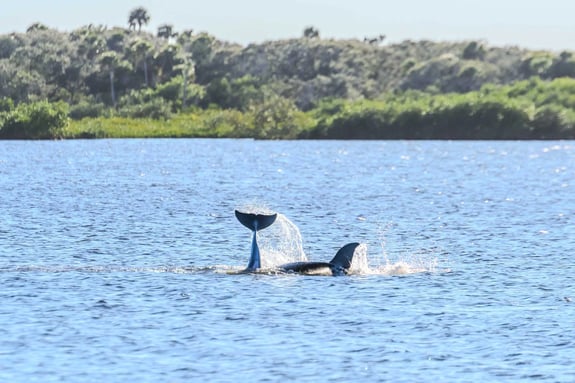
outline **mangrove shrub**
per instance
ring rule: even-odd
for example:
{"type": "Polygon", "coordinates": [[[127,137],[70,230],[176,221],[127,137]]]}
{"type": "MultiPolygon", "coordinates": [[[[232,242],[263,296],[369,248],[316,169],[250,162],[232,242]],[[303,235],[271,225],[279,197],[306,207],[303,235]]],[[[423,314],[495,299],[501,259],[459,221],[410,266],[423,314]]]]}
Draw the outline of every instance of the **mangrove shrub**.
{"type": "Polygon", "coordinates": [[[46,101],[40,101],[27,104],[20,104],[12,110],[0,113],[0,138],[5,139],[50,139],[62,137],[64,130],[68,124],[68,106],[65,102],[50,103],[46,101]]]}

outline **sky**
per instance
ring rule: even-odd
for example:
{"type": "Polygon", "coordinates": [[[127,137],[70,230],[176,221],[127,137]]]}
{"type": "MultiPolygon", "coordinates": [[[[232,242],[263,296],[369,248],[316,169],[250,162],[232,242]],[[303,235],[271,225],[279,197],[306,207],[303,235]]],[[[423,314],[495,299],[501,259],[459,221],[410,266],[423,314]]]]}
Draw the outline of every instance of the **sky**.
{"type": "Polygon", "coordinates": [[[69,31],[88,24],[126,27],[130,10],[140,6],[146,7],[151,17],[150,24],[142,29],[155,33],[160,24],[172,24],[176,30],[192,29],[197,32],[206,31],[220,39],[245,45],[264,41],[300,37],[307,25],[318,29],[322,38],[335,38],[339,39],[373,37],[384,34],[388,43],[396,43],[408,39],[442,41],[483,40],[493,46],[519,46],[524,48],[559,51],[564,50],[575,50],[575,0],[299,0],[73,0],[1,0],[4,4],[0,6],[0,34],[25,31],[29,25],[38,22],[62,31],[69,31]]]}

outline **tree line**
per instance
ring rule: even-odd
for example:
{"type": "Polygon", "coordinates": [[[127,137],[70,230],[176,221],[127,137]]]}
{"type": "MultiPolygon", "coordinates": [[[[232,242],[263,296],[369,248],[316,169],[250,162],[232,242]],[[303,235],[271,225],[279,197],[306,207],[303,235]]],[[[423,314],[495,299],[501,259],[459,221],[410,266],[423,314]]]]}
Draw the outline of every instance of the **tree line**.
{"type": "MultiPolygon", "coordinates": [[[[40,138],[65,137],[70,121],[75,128],[88,119],[148,119],[168,124],[173,120],[199,123],[219,114],[221,123],[234,114],[235,120],[224,129],[212,122],[213,136],[250,136],[263,138],[573,138],[573,103],[566,101],[571,79],[575,78],[575,58],[571,52],[530,51],[516,47],[490,47],[483,41],[447,42],[407,41],[397,44],[383,44],[386,35],[360,40],[323,39],[315,27],[305,27],[301,38],[266,42],[244,46],[219,40],[208,33],[191,29],[176,31],[170,23],[161,24],[155,34],[144,30],[151,17],[145,8],[139,7],[128,13],[126,28],[88,25],[69,32],[61,32],[39,23],[32,24],[25,33],[14,33],[0,36],[0,138],[40,138]]],[[[200,129],[202,135],[209,135],[210,126],[200,129]]]]}

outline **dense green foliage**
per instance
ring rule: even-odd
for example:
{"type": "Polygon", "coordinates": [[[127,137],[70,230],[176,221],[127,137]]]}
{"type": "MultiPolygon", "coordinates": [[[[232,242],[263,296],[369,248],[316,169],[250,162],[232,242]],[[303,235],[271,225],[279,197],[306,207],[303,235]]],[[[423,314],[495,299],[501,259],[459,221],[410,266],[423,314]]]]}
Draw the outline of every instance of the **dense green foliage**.
{"type": "Polygon", "coordinates": [[[63,133],[68,124],[68,105],[62,102],[54,103],[43,102],[23,103],[14,108],[9,105],[4,111],[0,112],[0,138],[5,139],[42,139],[63,137],[63,133]]]}
{"type": "Polygon", "coordinates": [[[304,30],[301,38],[252,44],[245,47],[221,41],[206,33],[195,33],[191,30],[176,32],[170,24],[161,24],[156,34],[143,31],[152,16],[140,6],[129,13],[126,28],[89,25],[70,32],[60,32],[35,22],[26,32],[0,36],[0,138],[27,138],[149,136],[292,138],[492,138],[573,138],[575,58],[571,52],[556,53],[524,50],[516,47],[489,47],[482,41],[443,43],[424,41],[383,45],[384,35],[362,41],[322,39],[318,30],[310,26],[304,30]],[[68,129],[66,115],[73,120],[68,129]]]}
{"type": "Polygon", "coordinates": [[[455,93],[436,95],[418,91],[411,91],[387,96],[382,99],[350,101],[343,99],[326,100],[308,112],[299,111],[291,100],[271,95],[262,102],[242,111],[234,109],[200,109],[178,114],[167,120],[112,118],[87,119],[72,123],[63,136],[72,138],[85,137],[250,137],[264,139],[318,138],[349,139],[575,139],[575,79],[557,79],[549,82],[534,78],[507,86],[485,86],[481,90],[464,94],[455,93]]]}
{"type": "Polygon", "coordinates": [[[380,101],[332,102],[323,104],[315,111],[318,122],[315,128],[306,135],[310,138],[404,139],[546,139],[575,138],[575,79],[558,79],[548,82],[534,78],[507,86],[486,86],[479,91],[462,94],[455,93],[435,95],[419,92],[411,92],[387,97],[380,101]]]}

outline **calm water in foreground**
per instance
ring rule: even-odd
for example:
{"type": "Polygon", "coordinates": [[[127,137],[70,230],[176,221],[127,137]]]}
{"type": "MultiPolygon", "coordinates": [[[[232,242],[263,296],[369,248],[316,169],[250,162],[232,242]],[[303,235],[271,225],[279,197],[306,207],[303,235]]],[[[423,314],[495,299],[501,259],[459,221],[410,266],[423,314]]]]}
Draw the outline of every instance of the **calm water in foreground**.
{"type": "Polygon", "coordinates": [[[228,382],[240,379],[253,382],[298,381],[349,382],[509,382],[514,381],[575,382],[575,142],[262,142],[246,140],[181,140],[116,140],[48,142],[0,142],[0,382],[228,382]],[[248,264],[250,233],[234,219],[234,208],[276,210],[285,216],[260,234],[267,266],[297,256],[300,244],[309,260],[328,261],[342,244],[356,240],[363,244],[351,277],[262,274],[238,275],[231,273],[248,264]]]}

